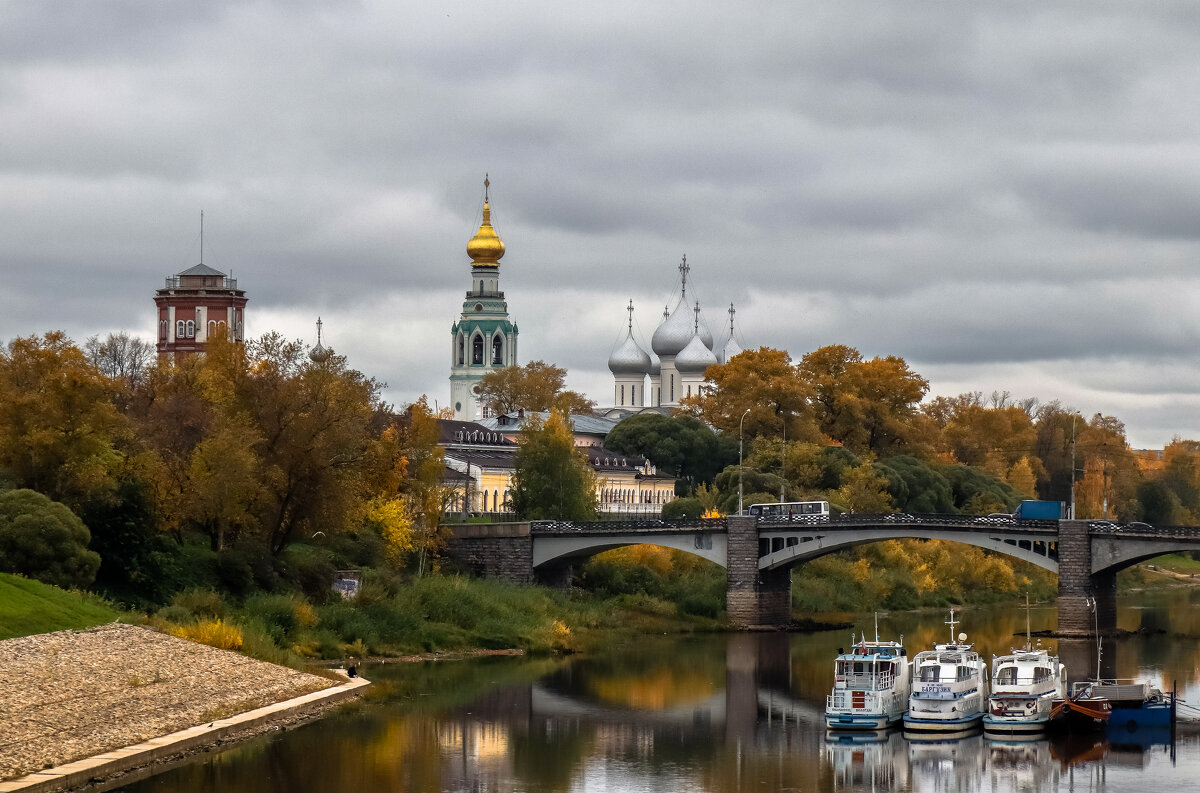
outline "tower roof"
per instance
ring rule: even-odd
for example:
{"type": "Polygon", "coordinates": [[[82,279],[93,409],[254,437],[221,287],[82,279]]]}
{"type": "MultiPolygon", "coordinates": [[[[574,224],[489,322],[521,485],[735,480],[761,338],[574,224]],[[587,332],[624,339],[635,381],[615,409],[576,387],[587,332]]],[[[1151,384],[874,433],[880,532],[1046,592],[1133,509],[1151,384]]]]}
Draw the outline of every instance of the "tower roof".
{"type": "Polygon", "coordinates": [[[624,340],[613,352],[610,356],[608,365],[611,372],[615,375],[629,374],[638,375],[645,375],[650,370],[651,364],[650,356],[638,345],[632,334],[632,326],[633,304],[631,299],[627,308],[629,315],[627,333],[624,340]]]}
{"type": "Polygon", "coordinates": [[[488,190],[490,182],[485,175],[485,200],[483,211],[482,225],[467,245],[467,252],[475,267],[498,267],[499,263],[505,252],[505,246],[491,224],[490,213],[490,203],[488,199],[488,190]]]}
{"type": "Polygon", "coordinates": [[[697,332],[688,343],[675,357],[675,367],[682,374],[702,374],[709,366],[718,363],[717,359],[697,332]]]}

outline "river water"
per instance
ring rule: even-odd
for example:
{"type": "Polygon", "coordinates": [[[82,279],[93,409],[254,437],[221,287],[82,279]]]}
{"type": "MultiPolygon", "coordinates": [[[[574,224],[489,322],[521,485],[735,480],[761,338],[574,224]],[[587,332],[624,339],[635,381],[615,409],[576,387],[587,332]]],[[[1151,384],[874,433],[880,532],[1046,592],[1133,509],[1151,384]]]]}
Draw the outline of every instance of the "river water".
{"type": "MultiPolygon", "coordinates": [[[[1200,732],[1181,727],[1173,746],[1167,733],[1118,735],[1106,740],[999,742],[977,735],[956,741],[912,742],[896,731],[866,743],[827,738],[821,720],[836,650],[851,643],[850,629],[810,634],[744,634],[692,637],[643,637],[586,657],[564,659],[494,658],[471,661],[373,666],[362,672],[375,683],[369,696],[318,721],[199,758],[122,789],[142,793],[222,790],[249,793],[487,791],[932,791],[941,792],[1146,791],[1152,793],[1200,789],[1200,732]]],[[[1118,627],[1141,634],[1105,642],[1098,662],[1105,677],[1150,679],[1168,689],[1177,683],[1181,698],[1200,707],[1200,589],[1121,596],[1118,627]]],[[[960,612],[960,627],[986,659],[1024,643],[1025,609],[970,608],[960,612]]],[[[944,613],[882,615],[880,638],[903,637],[911,655],[949,637],[944,613]]],[[[1042,643],[1062,654],[1071,678],[1095,675],[1096,644],[1045,639],[1042,643]]],[[[1034,608],[1029,614],[1034,632],[1054,628],[1054,608],[1034,608]]],[[[870,616],[854,620],[857,630],[875,631],[870,616]]]]}

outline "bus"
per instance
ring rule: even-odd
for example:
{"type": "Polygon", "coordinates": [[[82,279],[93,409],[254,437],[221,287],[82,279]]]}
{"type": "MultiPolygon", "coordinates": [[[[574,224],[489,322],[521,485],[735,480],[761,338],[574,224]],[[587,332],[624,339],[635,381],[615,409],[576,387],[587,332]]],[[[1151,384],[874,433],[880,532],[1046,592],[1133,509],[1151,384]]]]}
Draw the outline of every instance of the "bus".
{"type": "Polygon", "coordinates": [[[828,521],[830,513],[830,506],[828,501],[800,501],[798,502],[780,502],[752,504],[747,509],[747,515],[765,518],[787,518],[803,516],[809,521],[828,521]]]}

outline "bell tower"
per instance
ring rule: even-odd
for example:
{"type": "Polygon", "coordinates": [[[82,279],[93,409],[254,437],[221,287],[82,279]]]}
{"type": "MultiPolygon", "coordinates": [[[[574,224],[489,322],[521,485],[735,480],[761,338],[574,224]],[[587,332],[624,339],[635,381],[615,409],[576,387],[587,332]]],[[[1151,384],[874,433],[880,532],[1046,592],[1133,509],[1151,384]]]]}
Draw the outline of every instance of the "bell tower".
{"type": "Polygon", "coordinates": [[[473,421],[487,417],[479,399],[479,382],[486,373],[516,364],[518,327],[509,319],[504,293],[499,290],[499,260],[505,255],[505,246],[491,224],[490,181],[485,175],[485,197],[480,228],[466,246],[471,262],[471,280],[460,318],[451,328],[451,402],[456,420],[473,421]]]}

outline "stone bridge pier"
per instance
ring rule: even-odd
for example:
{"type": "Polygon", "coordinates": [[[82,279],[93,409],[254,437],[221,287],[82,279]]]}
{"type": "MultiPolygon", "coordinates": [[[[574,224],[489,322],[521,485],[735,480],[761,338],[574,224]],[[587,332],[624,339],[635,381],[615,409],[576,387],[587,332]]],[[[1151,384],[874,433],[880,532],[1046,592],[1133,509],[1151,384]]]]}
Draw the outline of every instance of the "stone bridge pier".
{"type": "Polygon", "coordinates": [[[727,613],[730,621],[743,626],[785,626],[791,621],[791,568],[759,570],[759,541],[757,517],[729,516],[727,520],[728,541],[727,582],[727,613]]]}
{"type": "Polygon", "coordinates": [[[1116,626],[1116,587],[1115,572],[1092,573],[1091,543],[1087,521],[1064,520],[1059,522],[1058,551],[1058,632],[1064,636],[1085,637],[1114,632],[1116,626]]]}

